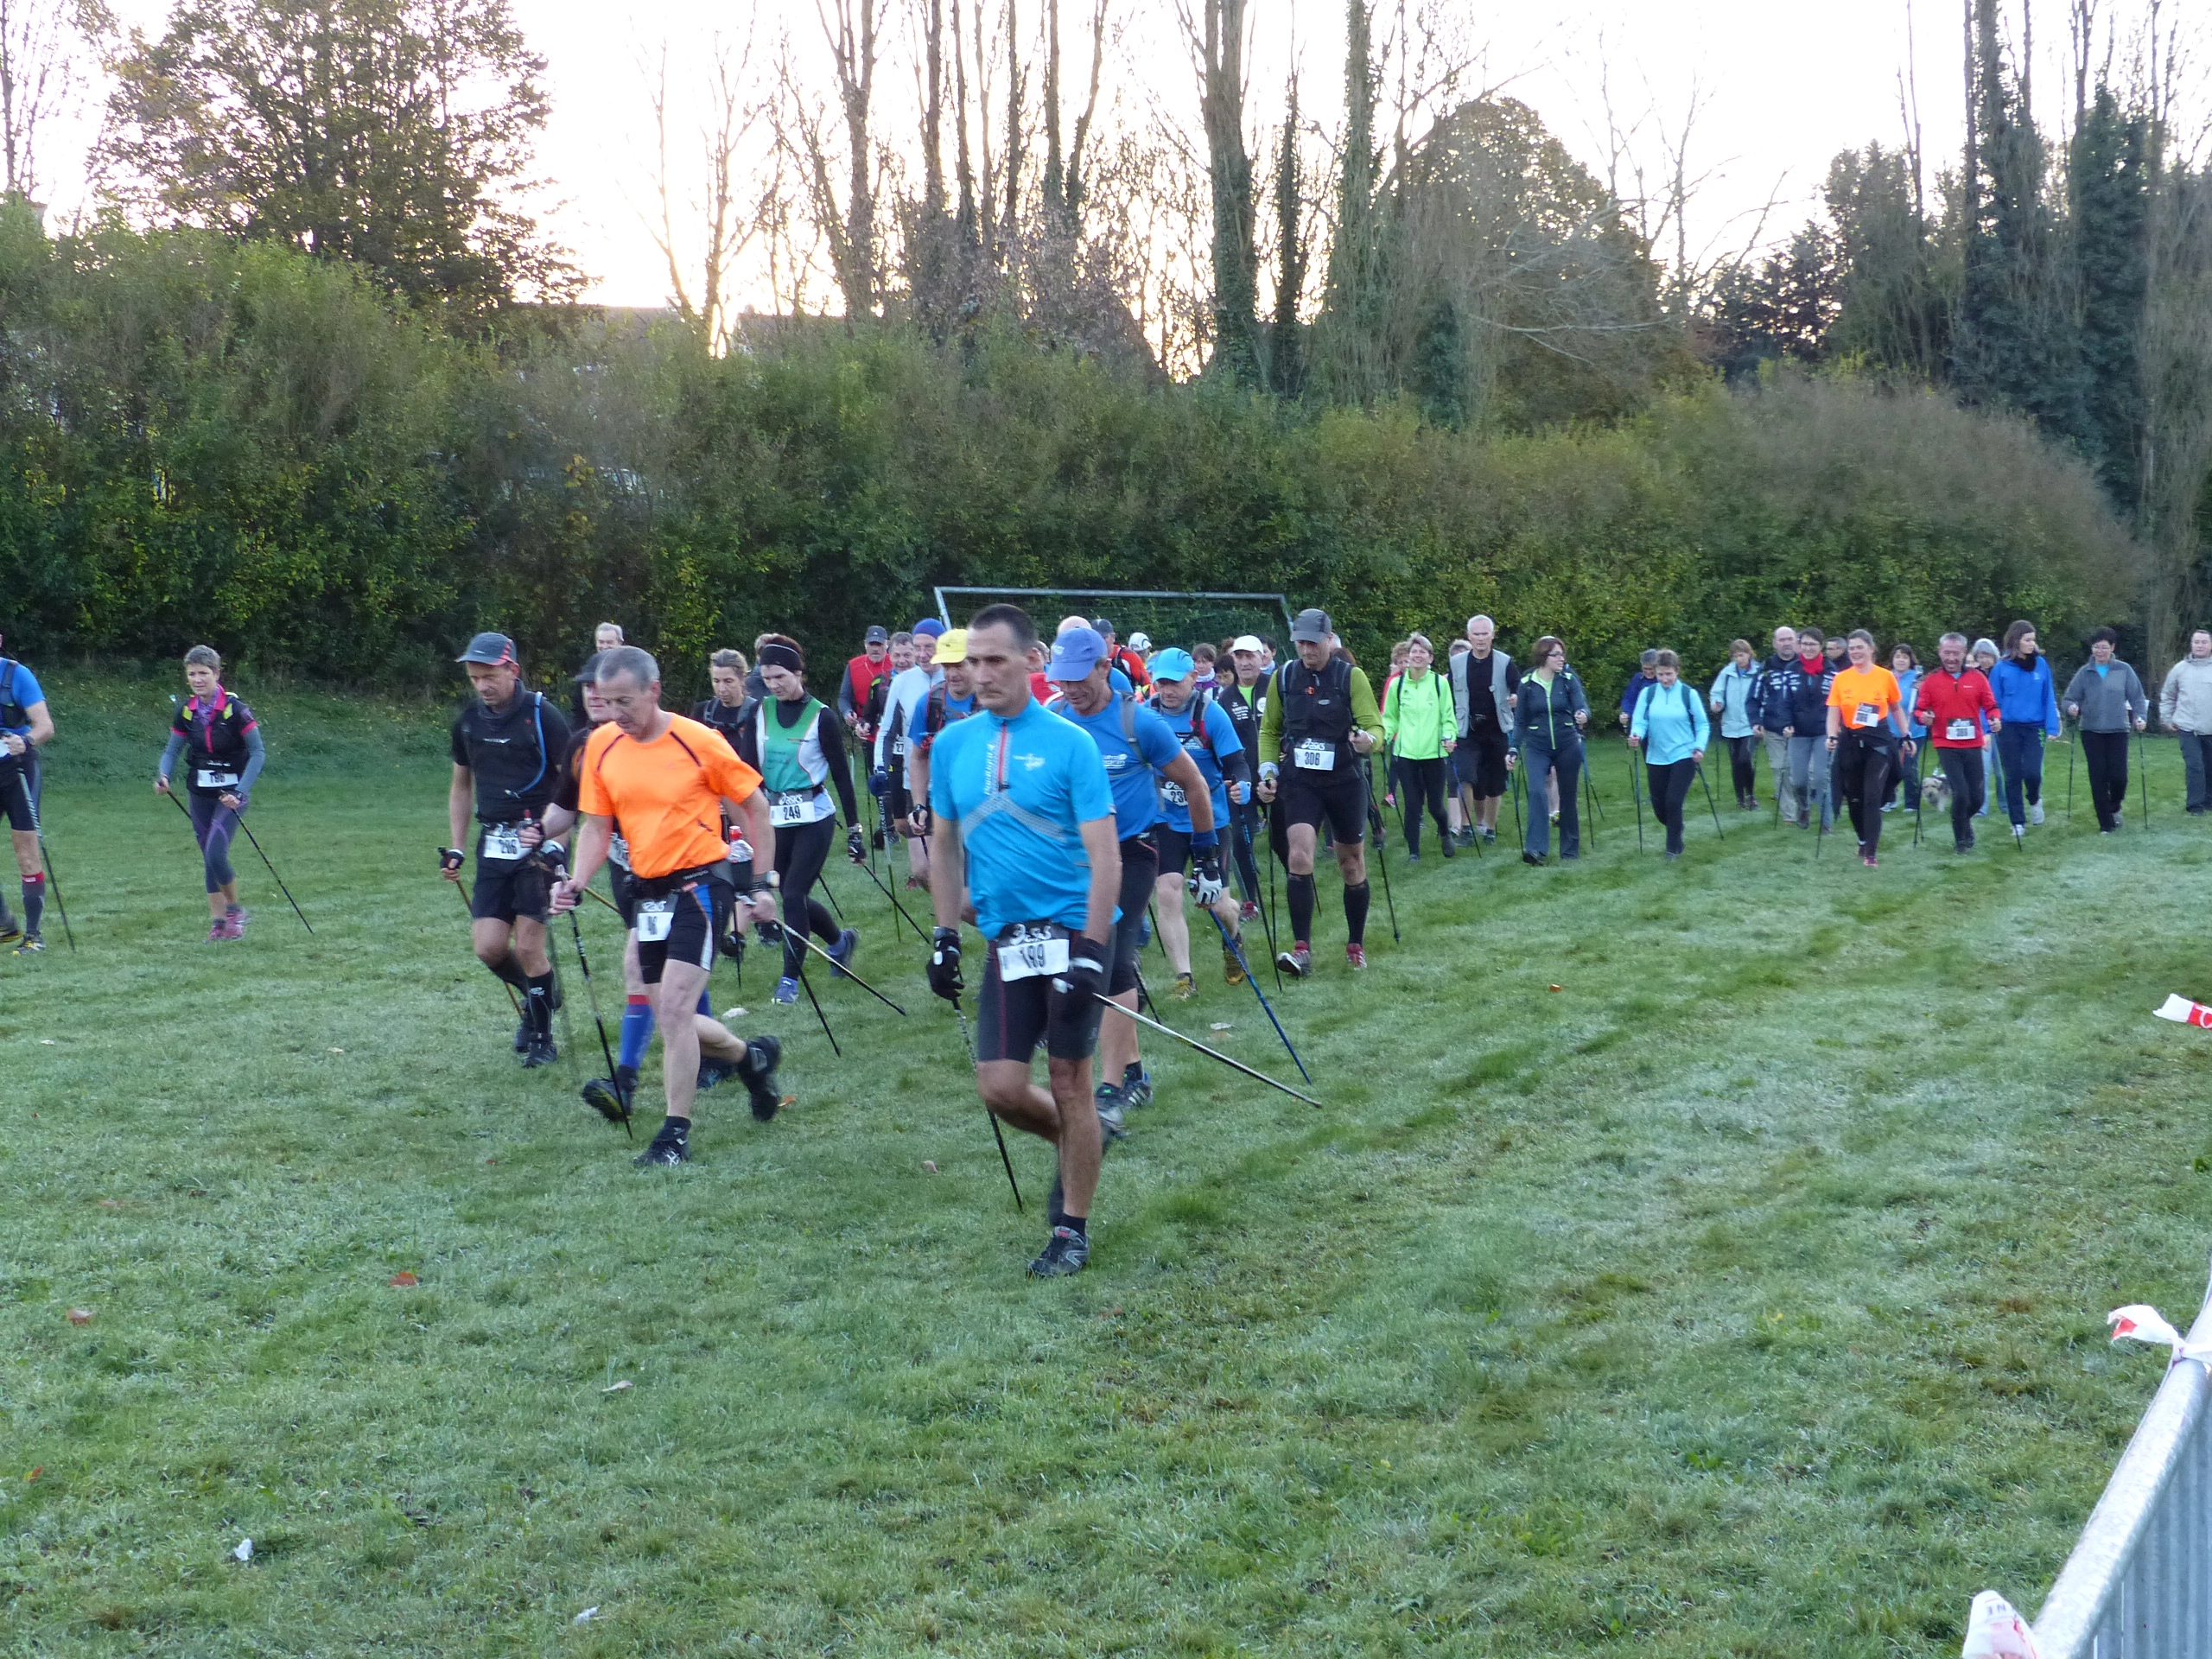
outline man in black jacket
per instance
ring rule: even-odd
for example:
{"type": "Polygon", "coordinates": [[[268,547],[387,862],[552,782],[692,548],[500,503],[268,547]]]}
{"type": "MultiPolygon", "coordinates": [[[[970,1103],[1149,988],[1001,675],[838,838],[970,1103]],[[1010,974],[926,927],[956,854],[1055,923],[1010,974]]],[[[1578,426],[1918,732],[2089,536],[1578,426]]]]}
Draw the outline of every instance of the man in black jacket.
{"type": "Polygon", "coordinates": [[[1797,795],[1789,780],[1789,740],[1783,728],[1789,724],[1789,686],[1797,659],[1796,628],[1787,625],[1775,628],[1772,637],[1773,653],[1759,665],[1757,679],[1747,698],[1746,710],[1755,735],[1764,740],[1770,774],[1776,785],[1780,822],[1794,828],[1802,818],[1797,795]]]}

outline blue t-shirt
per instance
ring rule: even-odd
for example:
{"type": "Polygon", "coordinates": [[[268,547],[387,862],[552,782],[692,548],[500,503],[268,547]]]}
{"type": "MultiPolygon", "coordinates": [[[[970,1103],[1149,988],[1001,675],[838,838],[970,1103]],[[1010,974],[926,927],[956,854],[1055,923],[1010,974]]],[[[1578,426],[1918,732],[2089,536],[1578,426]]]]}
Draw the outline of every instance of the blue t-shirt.
{"type": "MultiPolygon", "coordinates": [[[[27,710],[45,700],[41,689],[32,672],[18,661],[12,664],[12,677],[9,683],[7,697],[0,701],[11,701],[27,710]]],[[[27,737],[30,728],[27,723],[0,728],[27,737]]]]}
{"type": "Polygon", "coordinates": [[[1116,805],[1098,747],[1067,721],[1057,719],[1033,701],[1010,721],[986,712],[949,725],[938,734],[931,750],[930,805],[938,817],[957,823],[966,858],[969,891],[984,937],[993,939],[1013,923],[1055,923],[1079,931],[1086,921],[1091,870],[1078,826],[1112,815],[1116,805]]]}
{"type": "MultiPolygon", "coordinates": [[[[909,753],[912,752],[927,739],[928,699],[925,698],[914,704],[909,727],[909,753]]],[[[976,705],[973,696],[963,698],[955,697],[948,694],[944,699],[944,710],[947,727],[976,712],[976,705]]]]}
{"type": "MultiPolygon", "coordinates": [[[[1242,753],[1243,746],[1230,716],[1210,697],[1205,700],[1205,743],[1192,734],[1192,714],[1195,697],[1177,712],[1154,708],[1198,766],[1211,794],[1216,830],[1220,832],[1230,821],[1226,782],[1217,757],[1242,753]]],[[[1165,781],[1161,786],[1166,823],[1173,829],[1188,834],[1193,824],[1180,786],[1165,781]]]]}
{"type": "Polygon", "coordinates": [[[1123,698],[1116,694],[1098,713],[1088,717],[1078,716],[1071,704],[1059,705],[1059,716],[1089,734],[1102,757],[1113,792],[1119,839],[1140,836],[1162,818],[1162,804],[1154,776],[1155,769],[1172,764],[1181,752],[1181,743],[1163,718],[1151,709],[1137,704],[1134,709],[1134,750],[1123,737],[1123,698]]]}

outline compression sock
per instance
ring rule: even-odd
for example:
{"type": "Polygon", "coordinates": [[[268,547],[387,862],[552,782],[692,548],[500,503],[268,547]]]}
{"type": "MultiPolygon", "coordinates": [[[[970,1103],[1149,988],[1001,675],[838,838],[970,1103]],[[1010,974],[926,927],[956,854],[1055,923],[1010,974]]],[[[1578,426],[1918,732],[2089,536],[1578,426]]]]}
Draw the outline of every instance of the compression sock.
{"type": "Polygon", "coordinates": [[[44,872],[22,878],[22,894],[24,914],[24,928],[27,934],[40,934],[42,918],[46,879],[44,872]]]}
{"type": "Polygon", "coordinates": [[[550,971],[543,976],[525,976],[525,1015],[534,1033],[542,1037],[550,1037],[551,1033],[553,976],[550,971]]]}
{"type": "Polygon", "coordinates": [[[1310,874],[1302,875],[1294,873],[1288,876],[1287,884],[1291,934],[1294,941],[1307,941],[1313,938],[1312,926],[1316,900],[1315,878],[1310,874]]]}
{"type": "Polygon", "coordinates": [[[514,954],[511,950],[497,964],[487,964],[487,969],[493,976],[511,986],[519,992],[527,990],[530,983],[529,976],[524,973],[514,954]]]}
{"type": "Polygon", "coordinates": [[[654,1026],[654,1018],[652,1005],[647,996],[639,995],[628,998],[621,1018],[619,1051],[619,1065],[634,1071],[640,1065],[654,1026]]]}
{"type": "Polygon", "coordinates": [[[1347,886],[1344,888],[1343,896],[1348,931],[1348,943],[1363,945],[1364,928],[1369,911],[1371,888],[1368,882],[1363,881],[1357,886],[1347,886]]]}
{"type": "Polygon", "coordinates": [[[702,988],[695,1009],[696,1014],[710,1018],[713,1017],[712,998],[709,990],[702,988]]]}

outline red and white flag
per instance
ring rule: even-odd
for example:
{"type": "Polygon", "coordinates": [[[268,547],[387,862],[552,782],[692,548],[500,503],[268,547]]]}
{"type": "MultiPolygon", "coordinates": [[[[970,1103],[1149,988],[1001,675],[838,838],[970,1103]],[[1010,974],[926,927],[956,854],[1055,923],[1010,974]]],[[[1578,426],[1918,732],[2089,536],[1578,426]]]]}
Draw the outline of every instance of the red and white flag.
{"type": "Polygon", "coordinates": [[[2175,994],[2170,995],[2162,1006],[2154,1011],[2154,1016],[2175,1022],[2204,1027],[2212,1027],[2212,1007],[2175,994]]]}
{"type": "Polygon", "coordinates": [[[2107,1325],[2112,1327],[2112,1341],[2131,1339],[2148,1344],[2163,1344],[2169,1347],[2172,1363],[2189,1357],[2212,1365],[2212,1344],[2190,1344],[2178,1331],[2153,1307],[2140,1304],[2123,1306],[2107,1314],[2107,1325]]]}
{"type": "Polygon", "coordinates": [[[1985,1591],[1974,1597],[1965,1641],[1961,1651],[1962,1659],[2041,1659],[2030,1627],[2008,1601],[1995,1591],[1985,1591]]]}

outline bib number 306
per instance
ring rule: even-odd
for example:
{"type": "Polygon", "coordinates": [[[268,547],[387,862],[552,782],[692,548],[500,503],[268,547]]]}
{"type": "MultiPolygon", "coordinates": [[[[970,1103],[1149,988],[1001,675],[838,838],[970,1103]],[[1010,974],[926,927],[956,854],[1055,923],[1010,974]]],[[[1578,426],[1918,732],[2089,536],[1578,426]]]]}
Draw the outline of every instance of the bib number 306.
{"type": "Polygon", "coordinates": [[[639,900],[635,906],[636,930],[640,943],[664,943],[670,936],[672,924],[675,899],[669,898],[639,900]]]}
{"type": "Polygon", "coordinates": [[[1001,981],[1011,982],[1040,976],[1065,974],[1069,963],[1069,941],[1065,933],[1016,929],[997,945],[1001,981]]]}
{"type": "Polygon", "coordinates": [[[1332,771],[1335,765],[1335,745],[1308,740],[1296,745],[1293,753],[1294,765],[1300,769],[1317,771],[1332,771]]]}

